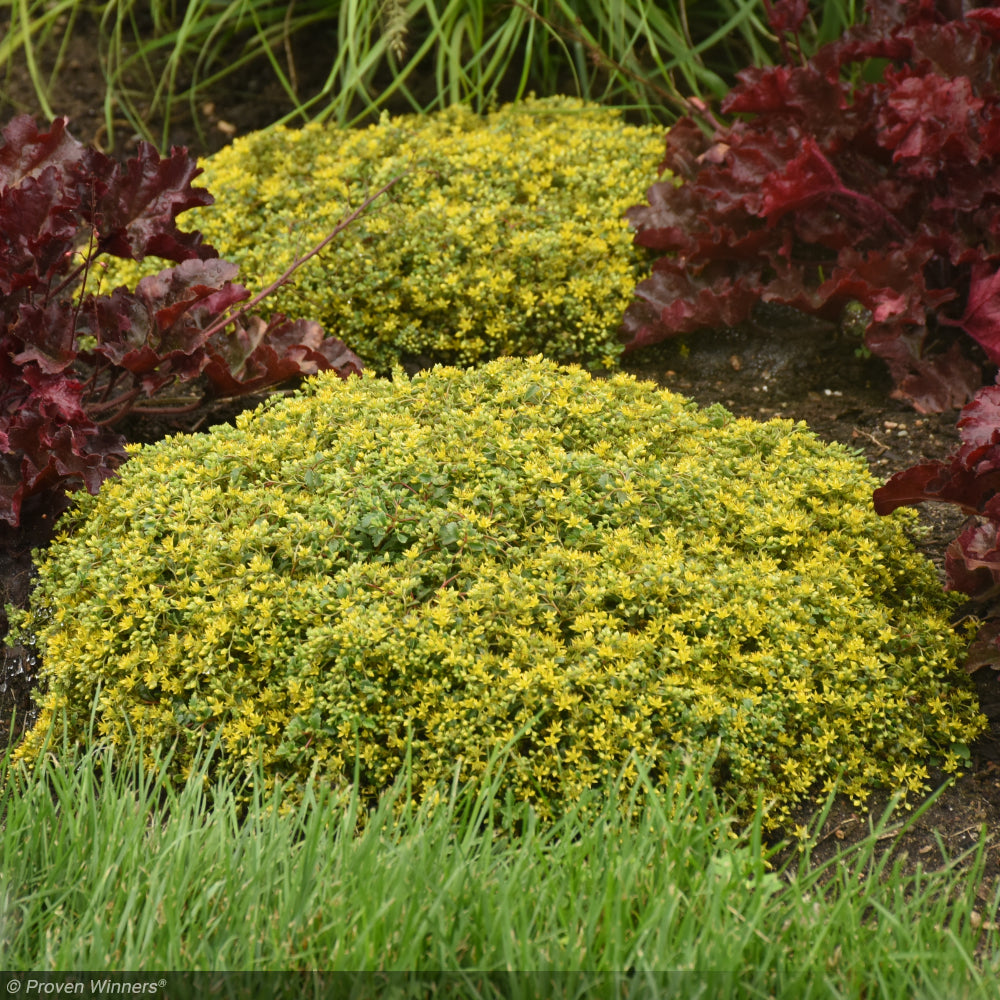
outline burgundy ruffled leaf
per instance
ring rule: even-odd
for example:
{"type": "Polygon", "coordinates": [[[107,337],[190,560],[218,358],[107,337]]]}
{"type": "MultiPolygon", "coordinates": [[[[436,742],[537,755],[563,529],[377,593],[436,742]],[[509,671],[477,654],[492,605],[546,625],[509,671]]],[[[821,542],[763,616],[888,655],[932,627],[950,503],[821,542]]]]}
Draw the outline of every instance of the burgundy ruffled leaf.
{"type": "Polygon", "coordinates": [[[166,351],[187,349],[194,326],[205,327],[236,304],[249,298],[248,289],[234,282],[239,268],[231,262],[216,258],[208,260],[189,260],[174,268],[169,268],[141,279],[135,288],[135,297],[144,304],[152,320],[151,335],[157,337],[157,347],[166,351]]]}
{"type": "Polygon", "coordinates": [[[953,164],[963,165],[977,162],[980,154],[976,125],[986,101],[975,95],[968,77],[949,79],[933,74],[917,75],[910,72],[898,75],[879,115],[879,143],[892,152],[893,163],[904,164],[908,176],[931,179],[953,164]]]}
{"type": "Polygon", "coordinates": [[[214,334],[209,349],[209,360],[204,373],[219,396],[235,397],[257,391],[263,386],[332,369],[343,378],[361,373],[361,360],[337,338],[326,337],[320,325],[314,321],[300,320],[290,321],[279,314],[266,323],[259,317],[253,317],[244,328],[241,324],[231,333],[214,334]]]}
{"type": "Polygon", "coordinates": [[[972,449],[986,448],[1000,444],[1000,386],[983,387],[964,409],[957,424],[962,442],[965,447],[972,449]]]}
{"type": "Polygon", "coordinates": [[[12,355],[13,362],[18,365],[33,363],[45,374],[57,374],[63,372],[75,362],[77,355],[75,319],[76,310],[73,303],[65,299],[58,299],[43,306],[32,304],[22,305],[19,310],[17,324],[13,331],[23,345],[22,349],[12,355]]]}
{"type": "MultiPolygon", "coordinates": [[[[881,515],[886,515],[900,507],[914,505],[927,501],[938,501],[947,502],[951,497],[943,494],[954,480],[956,470],[947,463],[937,460],[915,466],[893,475],[888,482],[875,490],[873,494],[874,510],[881,515]]],[[[971,483],[972,477],[966,473],[967,482],[971,483]]]]}
{"type": "Polygon", "coordinates": [[[635,289],[639,302],[629,307],[624,315],[623,328],[629,339],[625,351],[631,351],[663,339],[661,330],[666,326],[675,336],[707,327],[732,326],[746,319],[759,298],[756,289],[760,280],[759,275],[746,275],[732,283],[718,280],[712,269],[706,268],[699,276],[680,265],[672,266],[666,261],[635,289]]]}
{"type": "Polygon", "coordinates": [[[957,538],[950,543],[946,551],[945,570],[948,580],[947,589],[954,590],[974,598],[981,598],[995,590],[1000,580],[1000,551],[998,547],[997,526],[995,522],[970,516],[957,538]]]}
{"type": "Polygon", "coordinates": [[[140,141],[136,155],[127,162],[124,171],[116,167],[114,181],[107,192],[98,201],[93,220],[99,234],[99,250],[121,258],[139,260],[151,255],[178,262],[194,259],[207,259],[219,256],[214,248],[204,244],[199,232],[182,233],[176,226],[176,217],[191,208],[210,205],[215,201],[206,189],[192,189],[190,181],[203,172],[182,148],[173,148],[168,158],[161,158],[152,145],[140,141]]]}
{"type": "Polygon", "coordinates": [[[667,252],[680,250],[684,247],[693,245],[694,239],[692,232],[696,232],[702,217],[702,203],[691,196],[692,192],[686,192],[685,196],[679,198],[672,195],[673,185],[668,182],[654,184],[647,192],[648,205],[633,207],[626,212],[626,218],[637,231],[634,241],[638,245],[667,252]]]}
{"type": "Polygon", "coordinates": [[[776,66],[772,67],[750,67],[735,74],[740,85],[722,101],[722,110],[728,113],[774,114],[779,116],[808,121],[818,108],[826,107],[832,112],[844,109],[848,100],[843,85],[838,81],[832,81],[811,66],[776,66]]]}
{"type": "Polygon", "coordinates": [[[912,58],[914,51],[913,39],[905,33],[909,22],[905,5],[897,0],[866,0],[866,22],[847,29],[841,38],[821,47],[810,60],[811,65],[832,80],[839,80],[844,70],[882,59],[894,62],[903,62],[912,58]]]}
{"type": "Polygon", "coordinates": [[[965,13],[965,20],[978,24],[989,37],[996,40],[1000,40],[1000,10],[989,8],[978,8],[965,13]]]}
{"type": "Polygon", "coordinates": [[[665,155],[660,167],[661,173],[666,170],[677,176],[691,178],[696,176],[701,157],[706,153],[710,146],[708,138],[702,128],[690,117],[682,117],[667,133],[665,145],[665,155]]]}
{"type": "Polygon", "coordinates": [[[959,327],[982,346],[988,357],[995,364],[1000,364],[1000,266],[984,263],[973,266],[971,271],[965,309],[961,317],[954,321],[942,317],[942,322],[959,327]]]}
{"type": "Polygon", "coordinates": [[[765,214],[763,186],[783,170],[798,153],[805,138],[800,130],[793,126],[781,126],[768,136],[737,126],[726,136],[725,153],[717,163],[706,166],[698,180],[698,190],[703,191],[710,214],[702,222],[702,229],[709,223],[714,223],[713,214],[721,215],[732,229],[739,230],[756,218],[763,219],[765,214]]]}
{"type": "Polygon", "coordinates": [[[959,344],[952,342],[943,349],[931,350],[927,347],[928,335],[927,327],[900,322],[872,323],[865,333],[865,345],[886,363],[895,383],[891,396],[907,402],[919,413],[939,413],[962,406],[982,383],[982,366],[967,356],[959,344]]]}
{"type": "Polygon", "coordinates": [[[1000,666],[1000,621],[994,616],[983,623],[966,654],[963,666],[969,674],[985,667],[996,669],[1000,666]]]}
{"type": "Polygon", "coordinates": [[[14,413],[8,428],[8,436],[13,441],[14,429],[22,427],[25,420],[32,419],[38,414],[46,418],[73,425],[86,424],[86,415],[83,403],[83,387],[79,380],[65,374],[50,374],[43,372],[34,363],[21,366],[20,375],[24,387],[29,391],[32,402],[32,409],[22,408],[14,413]]]}
{"type": "Polygon", "coordinates": [[[124,440],[121,436],[97,427],[83,427],[64,424],[55,427],[38,414],[32,414],[11,444],[20,452],[22,488],[15,498],[18,506],[26,497],[51,490],[71,490],[83,488],[93,495],[127,457],[124,440]]]}
{"type": "Polygon", "coordinates": [[[354,352],[340,339],[333,336],[325,335],[319,344],[315,347],[315,351],[325,359],[328,368],[316,370],[335,370],[340,377],[345,379],[351,376],[361,376],[363,369],[363,363],[360,357],[354,352]]]}
{"type": "Polygon", "coordinates": [[[794,34],[798,32],[803,22],[808,15],[808,0],[765,0],[764,4],[769,23],[773,31],[779,35],[787,33],[794,34]]]}
{"type": "Polygon", "coordinates": [[[65,172],[88,157],[86,148],[66,131],[68,119],[64,117],[56,118],[47,131],[41,131],[31,116],[22,115],[12,119],[0,133],[4,141],[0,149],[0,188],[17,186],[26,178],[36,175],[49,166],[57,166],[61,172],[65,172]]]}
{"type": "Polygon", "coordinates": [[[992,88],[993,60],[993,44],[983,19],[963,17],[945,21],[923,18],[911,18],[910,38],[913,46],[912,62],[945,78],[967,77],[977,89],[992,88]]]}
{"type": "MultiPolygon", "coordinates": [[[[932,255],[931,251],[919,248],[859,251],[854,245],[839,248],[830,276],[820,287],[826,298],[835,298],[843,305],[856,300],[872,312],[871,334],[886,324],[904,323],[923,326],[926,320],[926,306],[929,299],[938,307],[956,296],[951,289],[932,294],[923,283],[922,268],[932,255]]],[[[884,336],[899,336],[899,328],[882,330],[884,336]]],[[[868,342],[869,349],[876,350],[873,342],[868,342]]]]}
{"type": "Polygon", "coordinates": [[[89,299],[81,313],[77,331],[93,337],[97,342],[91,353],[136,376],[141,393],[148,398],[173,381],[190,381],[203,373],[207,363],[208,328],[218,317],[250,295],[245,288],[231,280],[239,272],[235,264],[217,259],[205,261],[191,260],[140,280],[134,293],[119,287],[111,295],[89,299]]]}
{"type": "Polygon", "coordinates": [[[805,136],[801,150],[779,170],[762,177],[762,197],[761,210],[770,225],[774,225],[784,214],[795,211],[812,202],[845,192],[844,186],[835,169],[812,137],[805,136]]]}
{"type": "Polygon", "coordinates": [[[71,256],[79,240],[78,202],[74,194],[67,194],[60,172],[47,166],[41,173],[24,179],[15,187],[0,188],[0,294],[9,296],[25,289],[45,290],[59,275],[65,274],[72,263],[71,256]]]}
{"type": "Polygon", "coordinates": [[[12,411],[8,410],[0,418],[3,446],[0,450],[0,519],[17,527],[22,504],[28,497],[46,493],[53,493],[52,507],[61,508],[60,496],[68,489],[85,488],[94,493],[126,457],[123,437],[91,423],[83,409],[83,389],[80,383],[64,376],[45,375],[32,364],[23,369],[24,385],[30,391],[23,396],[24,405],[12,411]]]}
{"type": "Polygon", "coordinates": [[[952,343],[944,353],[925,353],[915,366],[915,370],[901,377],[890,396],[908,403],[920,414],[940,413],[960,407],[981,382],[981,366],[964,356],[959,345],[952,343]]]}

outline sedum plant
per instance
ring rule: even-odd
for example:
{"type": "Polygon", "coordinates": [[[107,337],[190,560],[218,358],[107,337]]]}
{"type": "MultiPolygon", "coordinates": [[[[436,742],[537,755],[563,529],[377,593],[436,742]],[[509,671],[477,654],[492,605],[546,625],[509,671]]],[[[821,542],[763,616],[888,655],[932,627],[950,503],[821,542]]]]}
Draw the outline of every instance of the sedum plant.
{"type": "Polygon", "coordinates": [[[954,605],[904,534],[912,512],[881,519],[869,510],[873,481],[859,458],[787,420],[756,424],[620,375],[604,381],[538,357],[495,361],[475,370],[438,367],[407,379],[314,377],[293,397],[266,403],[231,426],[142,446],[96,497],[81,496],[43,562],[23,632],[34,635],[44,662],[40,720],[15,753],[27,762],[42,754],[49,738],[122,744],[132,731],[149,746],[177,744],[174,761],[182,770],[203,738],[219,739],[219,771],[240,774],[260,762],[269,778],[299,788],[312,774],[337,785],[357,778],[363,796],[373,800],[409,766],[413,798],[423,798],[458,768],[466,779],[482,774],[492,751],[510,746],[499,789],[551,815],[619,771],[634,784],[635,751],[660,779],[672,749],[719,751],[712,778],[734,800],[751,806],[758,789],[773,802],[773,823],[813,793],[826,793],[843,771],[843,789],[858,799],[877,784],[922,790],[932,757],[952,772],[983,725],[947,618],[954,605]]]}
{"type": "Polygon", "coordinates": [[[387,118],[364,130],[344,130],[311,125],[297,131],[279,128],[241,138],[204,162],[204,180],[220,197],[211,212],[193,211],[187,218],[239,266],[245,282],[267,284],[341,217],[345,204],[401,172],[406,174],[378,215],[356,223],[335,249],[298,272],[295,284],[272,296],[272,307],[295,316],[301,309],[346,343],[369,365],[384,372],[412,355],[465,365],[501,355],[545,354],[559,360],[610,368],[622,352],[616,326],[648,264],[645,251],[635,248],[623,213],[656,178],[654,166],[662,145],[662,129],[624,125],[619,113],[565,97],[507,106],[482,118],[461,107],[426,117],[387,118]]]}

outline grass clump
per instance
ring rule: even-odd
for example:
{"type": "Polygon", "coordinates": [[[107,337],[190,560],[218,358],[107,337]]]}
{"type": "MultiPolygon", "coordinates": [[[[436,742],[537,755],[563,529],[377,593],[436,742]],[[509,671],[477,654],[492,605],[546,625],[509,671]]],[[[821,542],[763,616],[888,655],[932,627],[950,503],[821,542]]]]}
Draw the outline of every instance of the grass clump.
{"type": "Polygon", "coordinates": [[[984,727],[968,679],[954,666],[961,647],[947,620],[954,603],[904,535],[909,514],[880,519],[870,510],[873,480],[860,460],[790,421],[749,422],[621,375],[605,381],[540,358],[498,360],[478,369],[437,368],[414,377],[314,378],[295,396],[265,405],[231,427],[142,447],[97,497],[83,496],[44,561],[23,630],[37,637],[46,687],[39,724],[16,752],[25,761],[39,757],[50,725],[64,740],[84,742],[96,695],[98,740],[119,744],[130,730],[150,746],[177,745],[174,766],[182,774],[200,738],[218,736],[220,773],[239,774],[260,762],[269,781],[304,787],[316,773],[338,785],[357,779],[363,799],[373,800],[407,770],[412,798],[424,801],[459,765],[463,779],[481,775],[493,750],[511,744],[498,791],[553,816],[610,777],[636,778],[632,754],[649,761],[654,784],[669,753],[720,747],[712,779],[729,799],[747,806],[759,790],[773,803],[769,823],[785,820],[792,806],[843,776],[842,789],[857,799],[880,783],[915,791],[925,788],[929,757],[955,771],[963,745],[984,727]]]}
{"type": "MultiPolygon", "coordinates": [[[[623,213],[654,182],[663,147],[662,128],[625,126],[618,112],[565,97],[509,106],[481,118],[461,106],[427,117],[384,118],[380,124],[356,131],[310,125],[300,130],[274,129],[242,138],[205,161],[203,181],[218,199],[215,206],[183,217],[241,269],[241,280],[256,292],[334,229],[349,204],[403,172],[389,200],[345,231],[336,245],[298,271],[293,281],[267,300],[277,312],[314,319],[358,353],[366,364],[385,372],[405,357],[422,355],[442,362],[468,364],[498,356],[543,353],[559,361],[614,367],[624,347],[616,334],[620,319],[647,267],[648,252],[635,247],[623,213]]],[[[109,279],[119,283],[126,271],[116,265],[109,279]]]]}

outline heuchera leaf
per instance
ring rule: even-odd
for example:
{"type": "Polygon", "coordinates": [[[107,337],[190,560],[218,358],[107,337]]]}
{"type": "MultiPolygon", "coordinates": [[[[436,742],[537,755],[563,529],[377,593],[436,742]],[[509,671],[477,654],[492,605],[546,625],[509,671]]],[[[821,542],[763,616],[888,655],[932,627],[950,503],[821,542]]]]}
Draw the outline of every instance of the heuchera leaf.
{"type": "MultiPolygon", "coordinates": [[[[947,460],[923,463],[898,473],[874,492],[874,507],[879,514],[887,514],[901,506],[933,501],[952,503],[971,515],[958,536],[948,547],[945,557],[946,588],[962,592],[985,604],[984,618],[1000,617],[1000,536],[1000,384],[980,389],[963,411],[958,424],[961,441],[959,450],[947,460]]],[[[980,632],[967,663],[968,670],[1000,661],[1000,633],[995,624],[980,632]]]]}
{"type": "Polygon", "coordinates": [[[975,639],[968,649],[965,660],[965,669],[971,673],[985,666],[997,669],[1000,664],[1000,620],[990,619],[981,625],[975,639]]]}
{"type": "Polygon", "coordinates": [[[1000,365],[1000,260],[996,263],[977,263],[972,266],[965,308],[962,316],[957,320],[942,318],[942,322],[959,327],[982,346],[991,362],[1000,365]]]}
{"type": "Polygon", "coordinates": [[[980,156],[975,125],[986,101],[975,96],[968,78],[947,79],[935,74],[915,75],[909,69],[899,74],[886,74],[893,85],[879,114],[879,143],[892,153],[893,163],[904,165],[907,175],[931,179],[940,173],[942,162],[949,161],[955,165],[975,164],[980,156]]]}
{"type": "Polygon", "coordinates": [[[1000,444],[1000,386],[989,386],[981,389],[964,409],[958,422],[960,437],[965,448],[970,449],[967,454],[977,454],[980,449],[1000,444]]]}
{"type": "Polygon", "coordinates": [[[808,0],[765,0],[765,10],[772,29],[779,35],[786,33],[796,34],[808,14],[808,0]]]}
{"type": "Polygon", "coordinates": [[[58,299],[42,306],[33,303],[22,305],[19,310],[18,336],[23,342],[23,348],[11,357],[16,365],[26,365],[31,361],[45,374],[58,374],[70,367],[76,359],[75,309],[69,300],[58,299]]]}
{"type": "Polygon", "coordinates": [[[22,369],[22,387],[11,386],[4,398],[5,407],[0,414],[0,439],[4,443],[0,459],[0,518],[15,526],[19,523],[21,507],[26,497],[47,492],[54,493],[52,508],[62,507],[61,494],[67,489],[87,488],[93,493],[125,458],[124,438],[94,425],[87,417],[82,404],[82,385],[61,375],[46,375],[31,364],[22,369]],[[20,406],[8,405],[17,397],[22,401],[20,406]]]}
{"type": "Polygon", "coordinates": [[[361,373],[361,360],[338,339],[325,336],[318,323],[304,320],[289,321],[279,313],[267,323],[255,316],[246,327],[237,326],[234,334],[214,334],[208,349],[208,362],[203,372],[219,396],[239,396],[294,377],[311,375],[323,370],[335,370],[343,377],[361,373]]]}
{"type": "Polygon", "coordinates": [[[961,406],[981,383],[981,366],[969,358],[958,343],[951,342],[944,351],[931,351],[926,345],[931,335],[924,324],[909,324],[896,318],[888,323],[872,323],[867,331],[866,344],[884,360],[896,384],[892,396],[909,402],[920,413],[940,412],[961,406]]]}
{"type": "Polygon", "coordinates": [[[972,10],[967,12],[965,16],[966,20],[977,22],[992,38],[1000,40],[1000,10],[983,8],[972,10]]]}
{"type": "Polygon", "coordinates": [[[76,215],[77,199],[68,197],[63,187],[61,174],[50,166],[38,175],[26,178],[15,188],[0,188],[0,217],[5,222],[0,238],[0,294],[10,296],[24,290],[46,287],[59,275],[66,273],[70,265],[70,257],[78,239],[79,221],[76,215]]]}
{"type": "Polygon", "coordinates": [[[937,460],[915,466],[896,474],[874,493],[875,510],[880,514],[887,514],[899,507],[927,501],[941,501],[957,504],[967,513],[975,515],[994,511],[992,500],[1000,494],[1000,384],[982,388],[963,410],[958,426],[962,444],[958,451],[946,461],[937,460]]]}
{"type": "MultiPolygon", "coordinates": [[[[662,168],[674,175],[649,189],[647,204],[628,211],[637,244],[663,252],[625,315],[622,330],[628,352],[678,334],[744,320],[757,302],[778,303],[836,321],[850,302],[859,301],[872,313],[865,346],[888,363],[897,396],[925,412],[963,405],[983,382],[985,363],[1000,364],[1000,292],[995,277],[1000,268],[1000,91],[996,78],[995,38],[1000,37],[1000,20],[993,12],[922,0],[868,0],[866,22],[820,50],[809,62],[744,70],[721,110],[739,117],[728,126],[710,118],[708,131],[686,118],[669,131],[662,168]],[[880,79],[862,72],[874,58],[887,61],[880,79]]],[[[805,4],[767,4],[778,33],[797,31],[805,4]]]]}
{"type": "Polygon", "coordinates": [[[48,166],[57,165],[64,174],[86,157],[86,148],[66,131],[67,118],[57,118],[46,132],[39,130],[34,120],[29,115],[15,117],[0,133],[5,143],[0,148],[0,188],[12,188],[18,186],[25,178],[35,175],[48,166]]]}
{"type": "Polygon", "coordinates": [[[826,107],[834,114],[842,114],[848,103],[848,89],[838,80],[832,80],[808,67],[779,65],[774,67],[750,67],[735,74],[741,85],[727,96],[723,105],[727,113],[780,114],[789,118],[797,116],[804,124],[819,107],[826,107]]]}
{"type": "Polygon", "coordinates": [[[959,535],[947,548],[945,564],[952,588],[974,597],[979,597],[987,593],[1000,582],[1000,542],[995,522],[973,517],[968,519],[959,535]]]}
{"type": "Polygon", "coordinates": [[[192,179],[202,173],[183,149],[173,148],[168,158],[162,160],[152,145],[140,141],[136,156],[128,161],[124,174],[116,165],[113,184],[99,200],[91,220],[100,233],[99,250],[122,258],[142,260],[147,254],[174,261],[218,256],[215,250],[203,245],[201,233],[180,233],[175,224],[176,215],[193,207],[211,205],[214,200],[206,189],[194,189],[189,185],[192,179]]]}

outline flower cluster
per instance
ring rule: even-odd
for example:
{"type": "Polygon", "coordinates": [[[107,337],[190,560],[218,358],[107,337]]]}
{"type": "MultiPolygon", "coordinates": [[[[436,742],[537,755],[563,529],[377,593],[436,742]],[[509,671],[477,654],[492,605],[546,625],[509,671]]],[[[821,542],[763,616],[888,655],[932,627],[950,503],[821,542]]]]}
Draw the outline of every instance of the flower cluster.
{"type": "Polygon", "coordinates": [[[623,213],[656,179],[655,167],[662,145],[662,129],[624,125],[618,112],[564,97],[511,105],[483,118],[460,106],[435,115],[392,118],[364,130],[341,130],[313,124],[300,130],[276,129],[244,137],[204,162],[204,181],[218,197],[215,207],[186,217],[241,268],[242,279],[253,289],[274,279],[298,256],[320,241],[353,204],[397,174],[405,174],[386,204],[350,228],[338,245],[307,265],[271,301],[272,307],[290,315],[309,315],[355,350],[367,365],[384,372],[409,355],[468,365],[495,356],[535,354],[602,367],[614,367],[622,350],[616,331],[634,287],[649,267],[648,252],[635,247],[623,213]]]}
{"type": "Polygon", "coordinates": [[[787,420],[756,424],[620,375],[605,380],[539,358],[497,360],[477,369],[435,368],[409,379],[314,377],[293,397],[268,402],[230,427],[141,447],[97,497],[83,496],[44,561],[23,630],[36,634],[47,680],[40,721],[16,752],[27,761],[41,753],[49,725],[72,740],[85,739],[96,695],[96,733],[115,743],[131,728],[149,745],[179,741],[175,764],[184,765],[199,737],[220,736],[219,768],[235,774],[260,757],[270,776],[294,786],[314,775],[350,783],[357,767],[364,795],[375,797],[412,761],[413,796],[424,798],[459,767],[466,778],[481,773],[493,748],[510,745],[501,788],[550,814],[625,767],[634,750],[659,774],[668,751],[719,749],[716,779],[733,800],[750,805],[758,789],[772,797],[774,823],[806,796],[827,790],[843,769],[845,790],[857,798],[882,782],[919,791],[931,756],[955,771],[963,745],[983,728],[967,678],[954,664],[961,649],[947,622],[953,603],[905,535],[911,511],[880,519],[869,509],[873,481],[858,458],[787,420]]]}

